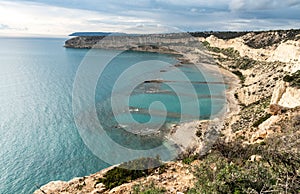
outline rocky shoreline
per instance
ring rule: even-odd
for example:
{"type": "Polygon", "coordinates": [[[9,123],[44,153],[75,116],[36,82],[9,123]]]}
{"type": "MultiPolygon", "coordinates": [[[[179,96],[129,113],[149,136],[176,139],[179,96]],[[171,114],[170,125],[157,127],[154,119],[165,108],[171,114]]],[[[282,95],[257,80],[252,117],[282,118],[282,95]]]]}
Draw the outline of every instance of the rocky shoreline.
{"type": "MultiPolygon", "coordinates": [[[[225,142],[231,142],[238,141],[242,145],[255,145],[267,141],[277,135],[283,134],[286,138],[288,136],[284,130],[286,125],[295,120],[300,113],[299,107],[300,89],[285,81],[285,76],[295,73],[300,70],[300,41],[294,37],[299,37],[299,34],[295,34],[292,38],[284,38],[280,39],[280,37],[290,37],[279,32],[274,31],[259,34],[258,38],[267,40],[271,39],[270,34],[278,39],[271,44],[266,40],[266,45],[257,47],[250,47],[245,40],[254,35],[250,32],[230,39],[220,39],[213,35],[206,37],[198,37],[197,40],[203,43],[207,49],[205,52],[213,57],[216,61],[224,78],[230,87],[226,92],[227,102],[226,113],[223,119],[212,121],[197,121],[176,126],[175,132],[169,137],[183,147],[181,148],[188,151],[192,150],[189,155],[196,153],[208,153],[220,134],[225,142]],[[183,133],[190,138],[191,141],[187,143],[181,138],[183,133]],[[200,135],[196,133],[199,130],[204,131],[200,135]]],[[[101,171],[95,174],[81,178],[77,178],[67,182],[52,182],[40,188],[34,193],[132,193],[135,186],[140,184],[145,185],[153,183],[160,188],[165,188],[165,193],[172,193],[185,192],[194,187],[197,180],[193,172],[195,167],[201,163],[201,160],[194,160],[189,164],[184,164],[183,159],[175,162],[170,162],[166,164],[166,171],[161,174],[155,174],[135,180],[133,180],[126,184],[121,185],[111,190],[107,190],[103,184],[95,184],[95,181],[104,176],[107,171],[113,167],[101,171]]],[[[184,57],[195,64],[204,59],[199,59],[199,54],[203,51],[196,48],[185,48],[180,44],[179,49],[187,51],[184,57]]],[[[248,158],[251,161],[260,161],[264,156],[255,154],[248,158]]],[[[299,153],[299,140],[296,140],[291,148],[294,149],[295,153],[299,153]]],[[[260,42],[252,38],[251,42],[260,42]]],[[[208,65],[207,68],[216,68],[208,65]]],[[[293,133],[295,136],[299,131],[293,133]]],[[[157,52],[157,47],[153,51],[157,52]]]]}

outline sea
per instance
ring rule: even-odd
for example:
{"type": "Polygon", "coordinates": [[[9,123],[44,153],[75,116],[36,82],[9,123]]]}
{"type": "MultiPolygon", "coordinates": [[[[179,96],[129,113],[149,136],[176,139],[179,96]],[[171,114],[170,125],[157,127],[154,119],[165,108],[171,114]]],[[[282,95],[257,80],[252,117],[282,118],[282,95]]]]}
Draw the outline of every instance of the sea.
{"type": "Polygon", "coordinates": [[[177,57],[173,55],[146,52],[93,49],[76,49],[63,47],[65,39],[61,38],[0,38],[0,194],[32,193],[43,185],[51,181],[60,180],[66,181],[76,177],[86,176],[109,166],[122,162],[140,157],[159,155],[164,160],[171,160],[176,157],[175,146],[163,137],[172,124],[216,117],[223,111],[226,103],[224,92],[227,87],[221,75],[202,66],[196,66],[192,64],[181,64],[177,57]]]}

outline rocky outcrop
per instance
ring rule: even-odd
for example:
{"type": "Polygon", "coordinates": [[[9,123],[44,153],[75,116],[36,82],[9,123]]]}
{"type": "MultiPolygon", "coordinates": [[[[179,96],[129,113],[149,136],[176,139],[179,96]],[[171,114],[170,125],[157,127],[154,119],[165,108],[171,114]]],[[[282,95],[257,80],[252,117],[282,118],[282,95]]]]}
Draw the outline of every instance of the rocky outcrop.
{"type": "Polygon", "coordinates": [[[112,168],[111,167],[89,176],[78,178],[73,179],[67,182],[61,181],[54,181],[49,183],[33,193],[36,194],[58,194],[62,193],[66,194],[83,193],[81,194],[88,193],[97,194],[101,193],[108,194],[130,194],[134,187],[141,185],[145,186],[151,183],[155,184],[156,187],[165,188],[166,192],[171,194],[176,193],[181,193],[185,192],[190,188],[194,187],[195,178],[193,174],[191,173],[192,169],[190,165],[184,164],[181,162],[170,162],[166,164],[166,165],[163,173],[155,172],[148,176],[140,178],[129,183],[124,184],[116,187],[111,190],[106,189],[104,185],[97,180],[103,177],[106,172],[112,168]]]}
{"type": "Polygon", "coordinates": [[[53,181],[43,186],[34,192],[34,194],[46,194],[44,193],[51,194],[56,194],[63,193],[67,194],[80,193],[102,193],[106,190],[104,185],[100,183],[97,182],[98,179],[103,177],[105,173],[115,167],[113,166],[108,168],[107,168],[96,173],[88,176],[75,178],[67,182],[65,181],[53,181]]]}
{"type": "Polygon", "coordinates": [[[268,61],[274,62],[275,61],[279,61],[287,63],[289,62],[294,63],[298,63],[300,60],[300,41],[289,40],[285,42],[278,45],[278,46],[272,53],[268,61]]]}
{"type": "Polygon", "coordinates": [[[270,104],[269,111],[270,114],[275,115],[281,114],[285,112],[286,110],[287,112],[287,108],[279,105],[277,104],[270,104]]]}
{"type": "Polygon", "coordinates": [[[283,95],[286,91],[287,87],[287,83],[286,83],[283,81],[279,81],[276,85],[273,92],[271,100],[271,102],[269,103],[274,104],[279,104],[280,100],[281,100],[283,95]]]}
{"type": "Polygon", "coordinates": [[[300,89],[299,89],[292,87],[287,87],[285,92],[283,94],[278,104],[279,105],[284,106],[282,107],[294,108],[298,106],[300,106],[300,89]]]}
{"type": "Polygon", "coordinates": [[[296,108],[294,107],[300,106],[300,89],[294,87],[290,87],[288,83],[281,81],[277,83],[272,95],[271,104],[275,104],[279,105],[283,107],[292,108],[296,108]]]}

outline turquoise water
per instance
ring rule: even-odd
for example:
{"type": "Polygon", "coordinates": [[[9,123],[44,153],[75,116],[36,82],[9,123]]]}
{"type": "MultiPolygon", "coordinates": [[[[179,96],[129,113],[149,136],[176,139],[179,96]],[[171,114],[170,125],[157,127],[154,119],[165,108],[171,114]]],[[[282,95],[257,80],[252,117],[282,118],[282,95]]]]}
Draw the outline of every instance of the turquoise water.
{"type": "MultiPolygon", "coordinates": [[[[74,80],[79,66],[89,51],[85,49],[67,49],[63,47],[64,39],[14,38],[0,38],[0,139],[1,144],[0,155],[0,193],[32,193],[37,187],[54,180],[68,180],[77,176],[84,176],[98,171],[110,165],[103,161],[93,154],[82,139],[75,123],[72,107],[72,96],[74,80]]],[[[188,120],[207,118],[221,110],[224,104],[224,84],[212,84],[209,88],[207,84],[197,83],[203,81],[215,81],[219,79],[209,72],[201,74],[198,69],[190,65],[173,68],[177,61],[172,56],[153,53],[135,52],[126,52],[113,59],[99,79],[95,91],[95,105],[98,117],[102,123],[109,137],[124,146],[137,149],[145,149],[162,144],[160,140],[130,136],[126,131],[119,129],[116,118],[127,126],[135,127],[128,119],[128,115],[132,115],[135,120],[140,123],[147,123],[151,118],[148,109],[152,102],[157,101],[163,102],[168,113],[166,122],[179,122],[182,115],[188,120]],[[147,83],[138,85],[131,93],[129,105],[132,110],[139,110],[132,112],[117,112],[113,117],[109,104],[112,88],[119,75],[134,64],[140,61],[151,61],[155,63],[154,59],[170,64],[162,69],[158,68],[150,68],[152,72],[160,78],[171,82],[165,83],[147,83]],[[199,101],[193,98],[193,94],[187,89],[185,81],[171,73],[177,69],[183,72],[191,82],[199,101]],[[200,116],[192,111],[196,103],[200,108],[200,116]]],[[[162,106],[153,106],[152,125],[164,121],[162,106]]],[[[119,102],[121,107],[124,95],[123,91],[127,91],[127,82],[118,87],[119,102]]],[[[99,58],[115,54],[115,51],[96,50],[94,54],[99,58]]],[[[81,107],[83,112],[91,110],[92,105],[87,102],[81,107]]],[[[83,72],[85,77],[89,77],[92,72],[88,69],[83,72]]],[[[127,80],[135,79],[134,75],[127,80]]],[[[83,103],[86,99],[81,99],[83,103]]]]}

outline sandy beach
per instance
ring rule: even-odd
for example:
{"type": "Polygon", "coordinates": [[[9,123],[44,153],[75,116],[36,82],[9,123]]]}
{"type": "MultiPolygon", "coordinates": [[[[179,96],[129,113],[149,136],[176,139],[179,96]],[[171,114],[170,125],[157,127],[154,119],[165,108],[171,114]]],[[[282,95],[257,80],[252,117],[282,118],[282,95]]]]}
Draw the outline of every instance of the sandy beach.
{"type": "MultiPolygon", "coordinates": [[[[226,103],[222,111],[211,120],[198,120],[190,122],[183,123],[176,125],[172,126],[171,133],[166,137],[180,147],[182,152],[185,152],[192,149],[197,153],[204,154],[215,141],[218,137],[223,127],[225,120],[238,113],[240,109],[238,100],[236,99],[234,95],[237,88],[240,87],[240,81],[238,77],[229,71],[214,64],[207,63],[203,63],[199,64],[201,56],[198,52],[193,53],[189,52],[188,54],[184,54],[185,60],[190,61],[196,65],[201,65],[201,68],[205,68],[207,70],[215,72],[221,75],[224,82],[229,85],[225,92],[226,103]],[[203,137],[197,137],[196,133],[197,133],[198,129],[202,131],[203,137]]],[[[230,136],[231,131],[227,130],[228,131],[222,131],[223,134],[230,136]]]]}

